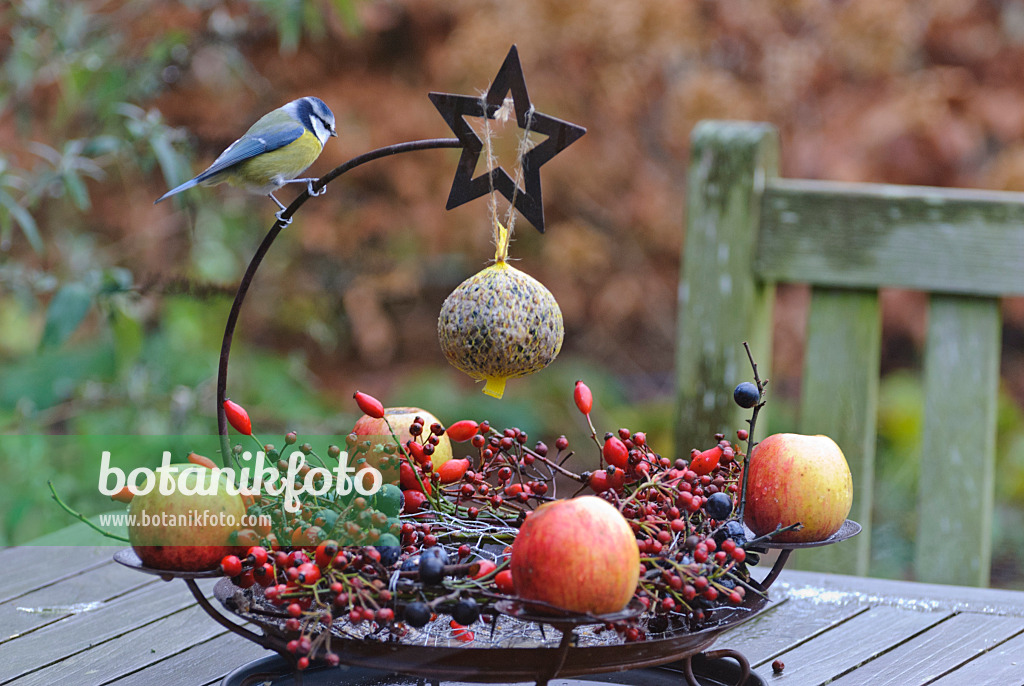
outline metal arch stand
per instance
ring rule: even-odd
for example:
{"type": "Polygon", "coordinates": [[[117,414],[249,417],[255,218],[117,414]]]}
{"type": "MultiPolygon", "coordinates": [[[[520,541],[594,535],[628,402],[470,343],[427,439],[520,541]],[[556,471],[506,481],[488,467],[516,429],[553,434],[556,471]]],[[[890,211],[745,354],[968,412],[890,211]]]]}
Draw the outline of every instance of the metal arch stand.
{"type": "MultiPolygon", "coordinates": [[[[229,620],[212,605],[192,579],[185,579],[186,584],[202,609],[216,621],[229,630],[268,649],[275,650],[291,664],[296,686],[302,686],[302,672],[296,669],[294,656],[276,649],[272,641],[265,636],[254,633],[229,620]]],[[[569,651],[574,642],[574,625],[555,622],[550,624],[562,633],[550,669],[536,679],[537,686],[548,686],[549,682],[557,677],[563,668],[569,651]]],[[[742,653],[732,649],[725,648],[705,651],[701,654],[708,659],[730,658],[738,663],[740,673],[734,686],[743,686],[747,681],[751,673],[750,663],[742,653]]],[[[795,548],[787,548],[781,550],[771,570],[760,583],[766,591],[779,576],[795,548]]],[[[692,662],[694,655],[689,655],[679,661],[687,686],[701,686],[694,672],[692,662]]],[[[253,685],[269,676],[279,677],[285,674],[254,674],[250,678],[253,685]]],[[[438,681],[422,679],[418,683],[441,683],[438,681]]]]}
{"type": "MultiPolygon", "coordinates": [[[[222,459],[226,467],[230,465],[230,445],[227,420],[224,402],[226,398],[227,376],[231,346],[243,303],[257,271],[270,248],[298,209],[312,196],[308,188],[292,202],[270,229],[249,262],[237,289],[226,323],[219,359],[216,397],[219,433],[221,441],[222,459]]],[[[447,148],[461,148],[464,144],[457,138],[440,138],[414,141],[386,146],[355,157],[331,171],[314,184],[314,192],[324,188],[326,184],[347,172],[369,162],[405,152],[447,148]]],[[[182,578],[201,608],[215,621],[229,631],[280,654],[290,665],[296,684],[302,684],[302,672],[296,668],[297,661],[293,655],[281,649],[271,637],[248,630],[232,621],[211,604],[193,578],[182,578]]],[[[562,635],[550,667],[535,681],[540,686],[545,686],[561,672],[574,640],[574,626],[554,623],[553,627],[561,630],[562,635]]],[[[737,651],[722,649],[704,653],[708,658],[729,657],[739,662],[741,673],[737,686],[744,684],[750,673],[749,661],[737,651]]],[[[784,549],[763,584],[765,589],[776,579],[791,552],[784,549]]],[[[683,674],[689,686],[700,686],[693,671],[691,654],[682,660],[683,674]]],[[[268,676],[281,676],[281,674],[255,674],[245,681],[256,683],[268,676]]],[[[172,575],[162,574],[162,578],[169,580],[172,575]]]]}
{"type": "Polygon", "coordinates": [[[777,578],[783,569],[793,551],[790,549],[782,549],[779,554],[773,566],[768,575],[767,574],[761,583],[766,588],[770,587],[777,578]]]}
{"type": "MultiPolygon", "coordinates": [[[[311,196],[308,187],[281,213],[281,217],[270,229],[251,259],[237,289],[226,323],[219,359],[216,393],[216,406],[223,464],[230,467],[230,442],[228,436],[228,425],[224,403],[226,397],[228,364],[233,337],[244,300],[257,271],[268,251],[280,233],[290,222],[292,216],[311,196]]],[[[318,192],[330,182],[347,172],[369,162],[402,153],[414,151],[462,147],[462,142],[456,138],[438,138],[414,141],[389,145],[357,156],[339,166],[312,184],[314,192],[318,192]]]]}
{"type": "MultiPolygon", "coordinates": [[[[556,678],[564,665],[569,650],[575,637],[573,627],[563,627],[560,643],[556,649],[558,652],[549,672],[539,677],[536,682],[536,686],[548,686],[550,680],[556,678]]],[[[742,653],[731,649],[717,649],[700,653],[707,659],[731,658],[739,664],[740,674],[734,686],[744,686],[749,678],[751,671],[749,662],[742,653]]],[[[681,660],[682,672],[688,686],[702,686],[695,675],[692,662],[694,655],[689,655],[681,660]]]]}

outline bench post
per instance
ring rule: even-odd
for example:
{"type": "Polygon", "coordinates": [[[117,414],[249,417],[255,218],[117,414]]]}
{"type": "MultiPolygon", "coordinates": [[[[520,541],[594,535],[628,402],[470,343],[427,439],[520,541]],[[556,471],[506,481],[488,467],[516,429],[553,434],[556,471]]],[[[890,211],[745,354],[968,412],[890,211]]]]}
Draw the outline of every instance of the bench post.
{"type": "Polygon", "coordinates": [[[691,448],[711,446],[714,432],[729,433],[746,425],[730,394],[736,383],[752,378],[742,343],[749,342],[763,378],[769,374],[773,285],[760,283],[752,269],[760,219],[761,198],[767,179],[778,175],[778,135],[773,126],[761,123],[706,121],[699,123],[692,133],[686,209],[686,235],[684,240],[677,326],[675,440],[676,454],[685,458],[691,448]]]}

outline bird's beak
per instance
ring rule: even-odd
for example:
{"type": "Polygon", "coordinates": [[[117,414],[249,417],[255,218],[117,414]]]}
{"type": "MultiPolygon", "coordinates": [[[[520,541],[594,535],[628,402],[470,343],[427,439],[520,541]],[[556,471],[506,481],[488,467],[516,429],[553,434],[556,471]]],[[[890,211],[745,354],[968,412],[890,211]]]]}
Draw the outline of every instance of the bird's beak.
{"type": "Polygon", "coordinates": [[[331,130],[330,135],[332,137],[337,137],[338,135],[337,131],[335,130],[331,130]]]}

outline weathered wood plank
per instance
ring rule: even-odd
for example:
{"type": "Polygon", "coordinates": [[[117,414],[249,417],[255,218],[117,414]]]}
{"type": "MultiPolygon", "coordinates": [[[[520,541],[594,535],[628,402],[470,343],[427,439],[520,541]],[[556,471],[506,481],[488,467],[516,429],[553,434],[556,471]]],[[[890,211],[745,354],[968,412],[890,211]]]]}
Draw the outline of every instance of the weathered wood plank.
{"type": "Polygon", "coordinates": [[[211,683],[220,683],[226,675],[241,665],[274,653],[233,634],[226,632],[213,639],[197,645],[138,671],[112,681],[103,682],[115,686],[177,686],[185,684],[195,686],[211,683]]]}
{"type": "Polygon", "coordinates": [[[106,564],[113,564],[111,560],[117,548],[97,547],[48,547],[22,546],[0,550],[0,568],[20,570],[19,574],[8,576],[0,589],[0,603],[4,603],[30,592],[44,587],[56,581],[72,578],[87,570],[95,569],[106,564]]]}
{"type": "Polygon", "coordinates": [[[897,287],[934,292],[1000,296],[1024,293],[1024,194],[939,188],[774,179],[764,191],[761,221],[761,236],[755,258],[755,266],[762,279],[858,288],[897,287]]]}
{"type": "Polygon", "coordinates": [[[925,407],[918,501],[918,526],[915,555],[915,576],[920,581],[985,586],[989,581],[995,464],[995,445],[1001,323],[999,303],[994,299],[933,295],[930,300],[928,337],[925,355],[925,407]]]}
{"type": "Polygon", "coordinates": [[[757,617],[722,635],[716,642],[715,647],[732,649],[741,652],[753,664],[763,664],[807,641],[819,634],[868,610],[855,602],[823,604],[804,599],[800,600],[789,600],[783,599],[757,617]]]}
{"type": "Polygon", "coordinates": [[[969,612],[956,615],[834,682],[841,686],[851,686],[869,683],[875,686],[912,686],[925,684],[989,650],[1024,630],[1024,617],[981,617],[969,612]]]}
{"type": "MultiPolygon", "coordinates": [[[[154,582],[134,592],[125,594],[105,603],[98,610],[69,617],[0,646],[0,663],[3,667],[0,682],[37,670],[95,646],[100,646],[97,650],[106,650],[100,644],[130,633],[133,629],[170,615],[195,604],[194,598],[181,582],[154,582]]],[[[208,596],[212,592],[213,580],[203,580],[199,585],[208,596]]]]}
{"type": "Polygon", "coordinates": [[[49,666],[20,677],[8,683],[18,686],[51,686],[55,684],[100,684],[137,671],[223,633],[224,629],[212,620],[197,606],[193,606],[133,630],[113,642],[107,641],[49,666]]]}
{"type": "Polygon", "coordinates": [[[83,614],[98,609],[103,603],[134,589],[153,583],[155,578],[143,575],[120,565],[112,564],[88,571],[21,596],[14,600],[0,605],[0,646],[21,635],[79,613],[83,614]]]}
{"type": "Polygon", "coordinates": [[[1024,683],[1024,633],[1002,644],[946,676],[934,682],[934,686],[962,686],[966,684],[992,684],[1017,686],[1024,683]]]}
{"type": "Polygon", "coordinates": [[[825,434],[835,440],[845,454],[853,475],[854,499],[850,516],[864,527],[857,537],[840,544],[800,551],[792,558],[799,568],[866,575],[870,559],[870,534],[881,344],[881,317],[877,291],[869,291],[814,288],[808,318],[799,428],[803,434],[825,434]]]}
{"type": "Polygon", "coordinates": [[[693,447],[704,446],[715,432],[729,433],[742,426],[738,407],[732,402],[732,388],[740,381],[749,379],[750,372],[742,342],[748,341],[766,377],[770,361],[771,305],[775,290],[757,281],[751,268],[758,229],[760,195],[767,179],[777,173],[778,134],[771,125],[740,122],[702,122],[692,132],[687,202],[687,227],[681,273],[676,361],[677,397],[675,432],[677,450],[684,455],[693,447]]]}
{"type": "Polygon", "coordinates": [[[867,605],[888,605],[910,609],[989,614],[1024,617],[1024,592],[995,589],[964,587],[832,574],[822,574],[786,569],[771,590],[774,598],[776,593],[791,599],[811,598],[821,603],[836,603],[857,602],[867,605]]]}
{"type": "MultiPolygon", "coordinates": [[[[865,662],[902,643],[911,637],[948,617],[948,613],[904,610],[900,608],[885,606],[878,606],[860,614],[799,646],[778,656],[785,664],[784,675],[791,683],[812,684],[826,683],[865,662]]],[[[765,661],[759,661],[755,666],[761,665],[765,661]]]]}
{"type": "MultiPolygon", "coordinates": [[[[112,556],[118,548],[123,547],[126,543],[105,536],[84,523],[76,520],[71,521],[69,516],[70,524],[61,529],[40,536],[24,546],[33,548],[48,547],[73,547],[77,548],[94,547],[106,548],[112,556]]],[[[127,528],[126,523],[115,525],[100,522],[109,515],[123,515],[126,511],[126,506],[115,503],[111,503],[115,508],[104,512],[95,514],[88,517],[91,523],[98,526],[111,533],[122,536],[127,536],[127,528]]]]}

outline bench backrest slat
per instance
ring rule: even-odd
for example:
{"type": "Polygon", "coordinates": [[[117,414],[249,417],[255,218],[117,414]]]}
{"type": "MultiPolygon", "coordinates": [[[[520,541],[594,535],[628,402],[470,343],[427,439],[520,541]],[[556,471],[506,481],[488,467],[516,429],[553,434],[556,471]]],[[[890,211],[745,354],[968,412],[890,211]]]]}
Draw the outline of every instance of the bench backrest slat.
{"type": "Polygon", "coordinates": [[[898,287],[923,291],[998,296],[1024,294],[1024,194],[953,189],[775,179],[766,189],[761,209],[761,232],[753,266],[764,280],[863,288],[898,287]]]}

